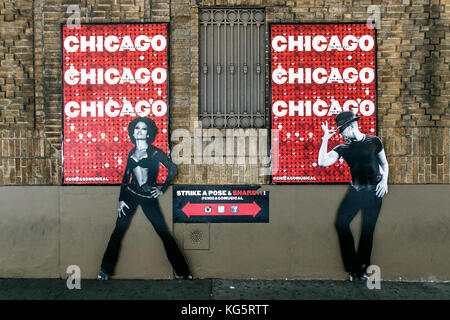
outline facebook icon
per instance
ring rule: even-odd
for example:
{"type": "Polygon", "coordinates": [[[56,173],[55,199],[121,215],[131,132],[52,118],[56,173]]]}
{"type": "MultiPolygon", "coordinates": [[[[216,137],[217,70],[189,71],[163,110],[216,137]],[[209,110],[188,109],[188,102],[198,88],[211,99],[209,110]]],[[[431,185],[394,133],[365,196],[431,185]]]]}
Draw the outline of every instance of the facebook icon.
{"type": "Polygon", "coordinates": [[[238,213],[238,206],[231,206],[231,213],[238,213]]]}

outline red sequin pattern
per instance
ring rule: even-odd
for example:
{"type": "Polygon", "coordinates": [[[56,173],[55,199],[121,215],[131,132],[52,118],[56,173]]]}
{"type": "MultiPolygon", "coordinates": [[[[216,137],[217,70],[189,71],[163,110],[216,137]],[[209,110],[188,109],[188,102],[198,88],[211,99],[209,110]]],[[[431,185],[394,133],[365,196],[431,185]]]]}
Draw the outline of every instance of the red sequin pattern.
{"type": "MultiPolygon", "coordinates": [[[[121,182],[126,164],[126,158],[129,152],[134,146],[130,141],[128,134],[128,123],[138,115],[128,115],[113,117],[106,116],[70,117],[64,112],[64,106],[71,101],[80,102],[103,101],[105,105],[110,100],[114,100],[122,106],[125,98],[134,107],[138,101],[145,100],[151,102],[161,100],[168,106],[168,80],[161,84],[156,84],[151,80],[145,84],[126,82],[122,84],[83,84],[69,85],[63,81],[63,184],[117,184],[121,182]]],[[[168,71],[167,44],[165,49],[161,51],[153,50],[151,46],[147,51],[133,51],[127,50],[111,52],[106,50],[90,52],[89,48],[86,52],[67,52],[63,45],[63,78],[65,72],[72,67],[77,70],[104,69],[114,68],[121,72],[125,68],[129,68],[134,76],[136,70],[140,68],[147,68],[150,72],[156,68],[162,68],[168,71]]],[[[115,36],[121,41],[125,36],[129,36],[132,40],[141,35],[151,38],[158,35],[163,36],[167,41],[167,24],[116,24],[114,25],[82,25],[78,28],[70,28],[64,25],[62,41],[71,36],[79,37],[101,36],[105,38],[111,35],[115,36]]],[[[155,116],[151,111],[148,116],[154,120],[159,129],[154,145],[161,149],[167,154],[168,150],[168,110],[164,116],[155,116]]],[[[167,171],[162,165],[157,182],[164,182],[167,171]]]]}
{"type": "MultiPolygon", "coordinates": [[[[349,182],[351,178],[349,168],[343,159],[339,159],[335,165],[327,168],[318,166],[317,162],[323,134],[321,127],[322,122],[328,121],[329,127],[336,128],[334,118],[335,114],[322,116],[289,116],[275,116],[272,110],[272,129],[279,130],[278,137],[272,133],[272,179],[274,183],[332,183],[349,182]]],[[[312,82],[311,84],[285,83],[280,85],[271,80],[271,107],[276,101],[294,102],[324,100],[329,106],[332,100],[338,101],[341,107],[347,100],[354,100],[359,103],[365,100],[370,100],[376,106],[376,79],[368,84],[362,83],[359,78],[355,83],[341,83],[335,82],[320,84],[312,82]]],[[[341,74],[347,68],[353,67],[359,71],[363,68],[372,68],[375,74],[375,45],[371,51],[364,51],[359,47],[353,51],[342,51],[334,50],[318,52],[313,50],[309,51],[288,51],[276,52],[271,44],[271,72],[280,67],[286,70],[293,68],[324,68],[328,71],[332,68],[338,68],[341,74]]],[[[371,35],[375,42],[375,31],[364,24],[272,24],[271,29],[271,43],[275,36],[284,36],[287,40],[288,36],[310,36],[323,35],[329,43],[332,36],[337,36],[341,42],[346,35],[353,35],[358,39],[365,35],[371,35]]],[[[368,116],[362,116],[360,112],[355,115],[363,117],[358,121],[361,132],[370,135],[376,135],[376,108],[374,113],[368,116]]],[[[336,133],[328,142],[328,152],[335,146],[345,141],[336,133]]]]}

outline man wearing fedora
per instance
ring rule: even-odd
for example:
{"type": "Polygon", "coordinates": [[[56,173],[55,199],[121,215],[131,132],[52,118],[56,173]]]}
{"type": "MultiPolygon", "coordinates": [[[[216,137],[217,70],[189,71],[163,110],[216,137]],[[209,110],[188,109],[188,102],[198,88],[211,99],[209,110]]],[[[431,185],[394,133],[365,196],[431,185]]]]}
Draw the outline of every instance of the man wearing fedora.
{"type": "Polygon", "coordinates": [[[350,168],[352,178],[350,187],[338,210],[335,224],[338,234],[344,266],[349,275],[349,280],[359,279],[364,280],[368,278],[366,271],[370,263],[374,229],[381,208],[383,196],[388,193],[388,164],[381,140],[377,137],[363,134],[359,130],[357,121],[361,117],[356,117],[352,111],[344,111],[334,116],[338,130],[329,129],[327,121],[321,124],[324,133],[317,163],[325,168],[336,163],[341,156],[350,168]],[[357,253],[355,249],[353,236],[350,229],[350,223],[361,208],[363,212],[363,220],[361,234],[357,253]],[[337,146],[328,153],[328,140],[338,131],[346,142],[337,146]]]}

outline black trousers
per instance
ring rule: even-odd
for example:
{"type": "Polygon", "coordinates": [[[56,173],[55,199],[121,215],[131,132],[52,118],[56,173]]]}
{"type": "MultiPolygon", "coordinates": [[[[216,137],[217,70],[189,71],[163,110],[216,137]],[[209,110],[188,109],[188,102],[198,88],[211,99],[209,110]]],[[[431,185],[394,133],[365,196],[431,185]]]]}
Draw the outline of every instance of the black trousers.
{"type": "Polygon", "coordinates": [[[363,188],[357,191],[352,185],[342,202],[338,210],[335,226],[338,233],[342,257],[345,268],[347,272],[365,272],[370,263],[370,259],[373,242],[373,234],[382,203],[382,198],[377,197],[375,193],[374,186],[371,189],[363,188]],[[357,253],[355,249],[354,239],[350,229],[350,223],[361,208],[364,216],[363,217],[361,234],[357,253]]]}
{"type": "Polygon", "coordinates": [[[115,228],[111,236],[101,264],[102,267],[107,274],[113,275],[118,258],[122,240],[137,209],[140,204],[144,213],[153,226],[163,243],[166,251],[167,256],[175,271],[178,276],[188,276],[190,272],[184,257],[170,232],[169,231],[159,206],[158,200],[154,198],[146,198],[133,194],[128,191],[125,201],[129,208],[124,207],[125,215],[117,218],[115,228]]]}

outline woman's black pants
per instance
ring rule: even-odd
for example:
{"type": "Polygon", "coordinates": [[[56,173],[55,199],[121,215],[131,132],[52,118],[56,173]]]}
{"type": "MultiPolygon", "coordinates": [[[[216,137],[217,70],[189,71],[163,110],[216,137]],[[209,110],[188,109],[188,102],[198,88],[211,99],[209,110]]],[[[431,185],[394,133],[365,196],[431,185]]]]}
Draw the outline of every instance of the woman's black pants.
{"type": "Polygon", "coordinates": [[[373,186],[369,189],[364,187],[358,191],[352,186],[343,200],[339,208],[335,224],[338,233],[342,257],[346,271],[349,272],[365,272],[370,263],[370,259],[373,241],[373,234],[382,203],[382,198],[377,197],[373,186]],[[354,239],[350,229],[350,223],[361,208],[364,216],[363,217],[361,234],[357,253],[355,249],[354,239]]]}
{"type": "Polygon", "coordinates": [[[113,275],[118,258],[122,240],[136,211],[138,205],[141,205],[144,213],[153,226],[163,243],[169,260],[178,276],[188,276],[190,272],[184,257],[170,232],[169,231],[159,206],[158,200],[154,198],[146,198],[128,192],[125,201],[129,208],[124,207],[125,215],[121,214],[121,216],[117,218],[115,228],[111,236],[101,264],[104,271],[109,275],[113,275]]]}

